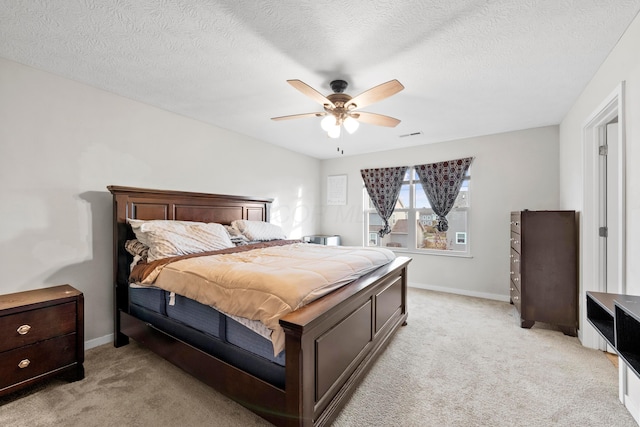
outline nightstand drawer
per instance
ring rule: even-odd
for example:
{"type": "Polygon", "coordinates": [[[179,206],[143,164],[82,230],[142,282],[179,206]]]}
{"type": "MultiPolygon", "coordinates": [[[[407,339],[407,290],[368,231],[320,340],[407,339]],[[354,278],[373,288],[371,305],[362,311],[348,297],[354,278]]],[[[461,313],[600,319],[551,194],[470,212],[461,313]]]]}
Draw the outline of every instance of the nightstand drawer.
{"type": "Polygon", "coordinates": [[[18,313],[0,317],[0,352],[31,344],[39,341],[54,337],[68,334],[76,330],[76,315],[77,309],[75,301],[70,303],[60,304],[35,310],[30,310],[18,313]]]}
{"type": "Polygon", "coordinates": [[[77,360],[76,348],[77,346],[77,335],[73,333],[67,335],[39,342],[39,343],[0,353],[0,391],[7,387],[72,364],[77,360]]]}

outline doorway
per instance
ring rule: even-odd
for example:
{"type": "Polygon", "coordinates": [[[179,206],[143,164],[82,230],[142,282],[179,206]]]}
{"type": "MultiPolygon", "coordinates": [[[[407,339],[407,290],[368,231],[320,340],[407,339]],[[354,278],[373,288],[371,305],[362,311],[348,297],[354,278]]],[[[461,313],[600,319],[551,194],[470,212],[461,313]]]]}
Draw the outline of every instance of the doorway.
{"type": "Polygon", "coordinates": [[[581,287],[580,294],[580,340],[584,346],[605,350],[605,342],[587,321],[585,305],[586,291],[621,293],[626,292],[625,277],[625,216],[624,119],[624,81],[603,102],[592,114],[583,127],[583,210],[581,220],[581,247],[582,251],[580,266],[581,287]]]}
{"type": "MultiPolygon", "coordinates": [[[[625,294],[626,290],[625,191],[625,148],[624,81],[616,89],[589,118],[583,128],[583,192],[583,208],[581,230],[581,247],[582,251],[580,265],[581,286],[580,299],[580,340],[584,346],[607,351],[606,342],[586,320],[586,291],[594,291],[625,294]]],[[[620,363],[619,368],[619,399],[633,414],[637,414],[640,408],[640,404],[629,396],[640,396],[640,383],[633,375],[629,375],[625,363],[620,363]]]]}

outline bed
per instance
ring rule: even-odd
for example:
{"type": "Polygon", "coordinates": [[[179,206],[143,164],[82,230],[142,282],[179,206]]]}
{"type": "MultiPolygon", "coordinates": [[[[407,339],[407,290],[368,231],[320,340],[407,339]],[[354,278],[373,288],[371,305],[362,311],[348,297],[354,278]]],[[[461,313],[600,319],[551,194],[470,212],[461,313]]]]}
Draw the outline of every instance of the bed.
{"type": "Polygon", "coordinates": [[[262,343],[241,325],[223,313],[214,313],[210,331],[195,330],[183,317],[214,310],[195,301],[156,288],[142,289],[129,283],[130,266],[133,258],[124,248],[125,242],[135,237],[127,219],[193,221],[228,225],[239,219],[268,222],[271,199],[113,186],[108,186],[113,198],[114,308],[114,345],[118,347],[128,344],[130,337],[182,369],[274,424],[280,426],[323,426],[331,423],[376,359],[407,319],[406,296],[408,257],[396,257],[392,261],[280,318],[279,324],[284,332],[284,352],[269,356],[269,343],[262,343]],[[170,316],[163,312],[168,307],[181,313],[170,316]],[[242,345],[245,334],[251,343],[242,345]]]}

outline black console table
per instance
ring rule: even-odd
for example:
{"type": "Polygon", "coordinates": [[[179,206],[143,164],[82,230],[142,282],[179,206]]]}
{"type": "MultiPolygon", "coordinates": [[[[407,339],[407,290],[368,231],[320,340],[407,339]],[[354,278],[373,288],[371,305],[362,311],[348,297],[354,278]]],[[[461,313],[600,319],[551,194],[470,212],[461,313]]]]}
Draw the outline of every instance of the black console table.
{"type": "Polygon", "coordinates": [[[587,319],[630,368],[640,377],[640,296],[613,294],[588,291],[587,296],[587,319]]]}

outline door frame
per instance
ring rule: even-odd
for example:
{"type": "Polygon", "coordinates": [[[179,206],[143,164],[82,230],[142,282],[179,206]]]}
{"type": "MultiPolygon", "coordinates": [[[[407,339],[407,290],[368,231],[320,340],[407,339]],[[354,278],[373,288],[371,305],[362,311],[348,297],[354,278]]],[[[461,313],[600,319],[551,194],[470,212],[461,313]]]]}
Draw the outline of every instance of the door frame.
{"type": "Polygon", "coordinates": [[[608,268],[617,268],[619,280],[618,293],[624,293],[626,289],[626,259],[625,182],[625,133],[624,94],[625,83],[623,80],[615,89],[586,120],[583,126],[583,206],[581,232],[580,276],[581,280],[580,305],[580,324],[579,339],[585,347],[605,350],[605,342],[586,319],[586,291],[606,292],[602,289],[598,279],[600,275],[598,222],[599,208],[599,186],[598,163],[599,159],[598,148],[605,136],[607,123],[618,117],[619,129],[618,136],[617,177],[618,205],[617,209],[618,233],[618,258],[613,266],[608,264],[608,268]]]}

